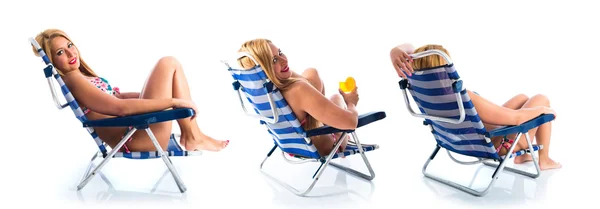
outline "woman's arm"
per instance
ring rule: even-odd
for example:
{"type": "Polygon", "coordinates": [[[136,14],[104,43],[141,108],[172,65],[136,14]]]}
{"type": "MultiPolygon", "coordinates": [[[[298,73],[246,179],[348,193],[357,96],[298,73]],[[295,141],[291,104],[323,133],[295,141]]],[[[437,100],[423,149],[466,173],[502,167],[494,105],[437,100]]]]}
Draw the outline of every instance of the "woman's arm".
{"type": "Polygon", "coordinates": [[[414,47],[412,44],[408,43],[404,43],[402,44],[401,44],[393,48],[392,50],[400,50],[406,52],[407,54],[411,54],[414,53],[415,48],[414,47]]]}
{"type": "Polygon", "coordinates": [[[408,55],[414,53],[414,46],[411,45],[413,44],[406,43],[402,44],[395,47],[390,50],[390,58],[393,65],[399,77],[405,78],[408,76],[406,75],[411,76],[414,71],[411,64],[409,63],[413,62],[412,56],[408,55]]]}
{"type": "Polygon", "coordinates": [[[544,107],[524,108],[516,110],[497,105],[482,97],[468,90],[467,91],[471,99],[474,106],[477,111],[480,118],[485,123],[503,126],[510,125],[519,125],[541,115],[546,113],[551,114],[555,114],[551,109],[544,107]]]}
{"type": "Polygon", "coordinates": [[[298,73],[294,71],[292,71],[292,73],[291,77],[294,78],[300,79],[303,80],[308,81],[305,77],[298,73]]]}
{"type": "Polygon", "coordinates": [[[117,94],[117,97],[121,99],[135,99],[140,98],[140,93],[138,92],[123,92],[125,93],[121,93],[117,94]]]}
{"type": "Polygon", "coordinates": [[[325,97],[310,84],[306,82],[296,82],[295,87],[288,92],[289,95],[295,95],[288,99],[290,103],[297,104],[299,107],[317,120],[332,127],[339,129],[355,129],[358,124],[358,112],[356,111],[355,104],[351,103],[347,104],[347,109],[341,108],[325,97]]]}
{"type": "Polygon", "coordinates": [[[69,86],[70,91],[80,104],[96,112],[107,115],[119,116],[123,116],[151,112],[160,111],[180,105],[178,102],[171,98],[165,99],[131,99],[123,100],[105,93],[98,89],[91,83],[78,71],[71,72],[63,77],[65,81],[69,86]]]}

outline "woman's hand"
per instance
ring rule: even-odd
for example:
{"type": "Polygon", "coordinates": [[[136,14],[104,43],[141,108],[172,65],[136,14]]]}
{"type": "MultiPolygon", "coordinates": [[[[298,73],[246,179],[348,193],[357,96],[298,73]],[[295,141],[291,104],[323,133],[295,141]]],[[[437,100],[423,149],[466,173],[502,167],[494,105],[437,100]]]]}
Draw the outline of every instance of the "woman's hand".
{"type": "Polygon", "coordinates": [[[114,96],[120,99],[123,99],[122,94],[121,96],[120,89],[118,87],[114,87],[113,90],[113,92],[114,96]]]}
{"type": "Polygon", "coordinates": [[[556,120],[556,114],[554,110],[548,107],[544,106],[534,106],[536,107],[524,108],[517,110],[520,113],[518,117],[516,125],[520,125],[533,119],[543,114],[553,114],[556,120]]]}
{"type": "Polygon", "coordinates": [[[556,119],[557,116],[555,111],[552,108],[543,106],[539,108],[543,109],[542,110],[542,113],[545,114],[550,114],[554,115],[555,119],[556,119]]]}
{"type": "Polygon", "coordinates": [[[356,106],[359,100],[359,95],[358,97],[357,88],[359,87],[355,87],[352,91],[347,93],[342,91],[343,90],[339,89],[339,92],[342,96],[343,97],[346,104],[352,103],[355,107],[356,106]]]}
{"type": "Polygon", "coordinates": [[[403,51],[399,45],[398,47],[394,47],[390,52],[390,58],[393,65],[399,77],[405,78],[408,76],[406,75],[411,76],[414,71],[411,65],[413,61],[412,57],[404,50],[403,51]]]}
{"type": "Polygon", "coordinates": [[[194,113],[194,114],[191,118],[191,120],[195,119],[196,115],[197,117],[198,112],[197,108],[194,102],[189,100],[179,99],[175,98],[173,107],[176,108],[189,108],[193,109],[194,113]]]}

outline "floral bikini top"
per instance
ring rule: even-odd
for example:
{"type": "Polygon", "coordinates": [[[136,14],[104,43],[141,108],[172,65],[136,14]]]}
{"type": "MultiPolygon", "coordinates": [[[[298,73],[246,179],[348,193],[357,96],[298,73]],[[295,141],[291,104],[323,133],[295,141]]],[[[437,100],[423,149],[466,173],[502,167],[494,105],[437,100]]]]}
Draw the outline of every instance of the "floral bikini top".
{"type": "MultiPolygon", "coordinates": [[[[110,95],[117,96],[115,95],[120,94],[119,88],[117,87],[112,87],[107,80],[101,77],[88,77],[88,80],[97,87],[97,88],[110,95]]],[[[85,115],[91,111],[88,108],[84,107],[83,106],[82,110],[85,115]]]]}

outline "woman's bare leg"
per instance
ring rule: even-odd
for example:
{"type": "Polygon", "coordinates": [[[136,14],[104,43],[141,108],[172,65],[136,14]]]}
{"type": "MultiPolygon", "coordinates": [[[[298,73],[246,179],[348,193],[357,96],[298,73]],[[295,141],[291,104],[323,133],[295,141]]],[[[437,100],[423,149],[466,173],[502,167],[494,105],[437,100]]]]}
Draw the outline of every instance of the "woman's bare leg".
{"type": "MultiPolygon", "coordinates": [[[[332,150],[333,149],[337,139],[339,139],[341,135],[341,133],[335,133],[334,135],[330,134],[322,135],[315,137],[312,138],[312,141],[321,156],[325,156],[329,154],[332,150]]],[[[341,95],[337,94],[335,94],[331,96],[330,100],[337,105],[343,108],[345,108],[345,103],[341,95]]],[[[342,151],[345,150],[349,137],[347,134],[338,150],[338,151],[342,151]]]]}
{"type": "Polygon", "coordinates": [[[319,75],[318,71],[316,69],[312,68],[309,68],[302,72],[302,76],[307,79],[312,86],[319,91],[324,95],[325,95],[325,91],[324,84],[322,80],[319,75]]]}
{"type": "MultiPolygon", "coordinates": [[[[191,100],[188,83],[180,63],[174,57],[164,57],[159,60],[146,82],[140,96],[143,98],[177,98],[191,100]]],[[[204,134],[199,128],[195,119],[186,118],[177,120],[181,130],[181,136],[180,143],[184,146],[186,150],[202,150],[219,151],[227,146],[228,141],[224,141],[216,140],[211,137],[204,134]]],[[[159,134],[161,140],[168,140],[168,137],[171,133],[171,122],[165,122],[155,125],[158,127],[152,127],[153,132],[158,136],[159,134]]],[[[133,138],[139,138],[145,134],[136,133],[133,138]]],[[[162,146],[166,148],[166,142],[162,146]]],[[[136,141],[145,141],[137,139],[136,141]]]]}
{"type": "MultiPolygon", "coordinates": [[[[334,94],[330,97],[330,101],[331,101],[338,106],[345,109],[347,108],[346,104],[343,98],[340,94],[334,94]]],[[[344,152],[350,137],[349,135],[346,135],[343,140],[344,140],[340,146],[338,150],[338,152],[344,152]]],[[[342,133],[335,133],[333,139],[336,143],[338,138],[339,139],[341,137],[342,133]]]]}
{"type": "Polygon", "coordinates": [[[529,97],[524,94],[518,94],[510,99],[505,103],[502,106],[512,109],[517,110],[517,109],[521,109],[525,103],[529,100],[529,97]]]}
{"type": "MultiPolygon", "coordinates": [[[[502,106],[508,108],[515,110],[522,108],[525,103],[529,100],[529,97],[523,94],[520,94],[513,97],[503,104],[502,106]]],[[[499,126],[487,123],[482,121],[483,122],[485,127],[487,131],[493,130],[498,128],[499,126]]],[[[500,145],[501,140],[502,142],[502,137],[496,137],[492,139],[494,143],[495,147],[501,146],[500,145]]],[[[517,134],[515,134],[507,136],[510,138],[515,138],[517,134]]]]}
{"type": "MultiPolygon", "coordinates": [[[[530,98],[527,96],[523,94],[519,94],[510,99],[505,103],[502,106],[512,109],[517,110],[517,109],[521,109],[524,105],[530,98]]],[[[521,164],[525,162],[532,161],[532,156],[529,154],[525,154],[514,158],[514,163],[517,164],[521,164]]],[[[515,139],[516,135],[517,134],[509,136],[509,137],[515,139]]],[[[523,142],[525,142],[524,139],[523,142]]]]}
{"type": "MultiPolygon", "coordinates": [[[[544,170],[556,168],[560,168],[563,166],[549,158],[549,150],[551,127],[551,121],[536,128],[530,130],[527,134],[529,134],[529,138],[533,140],[534,138],[537,144],[543,145],[543,149],[538,151],[539,157],[539,161],[540,169],[544,170]]],[[[543,95],[536,95],[526,101],[522,106],[522,108],[527,108],[539,106],[543,106],[550,107],[549,101],[547,97],[543,95]]],[[[516,145],[515,150],[528,149],[528,145],[524,134],[519,140],[518,144],[516,145]]],[[[515,157],[515,163],[518,164],[533,160],[532,159],[532,156],[528,154],[515,157]]],[[[503,155],[506,153],[506,149],[503,149],[499,154],[503,155]]],[[[507,137],[511,138],[515,138],[517,134],[513,134],[507,137]]],[[[493,125],[486,125],[486,128],[490,127],[493,128],[493,125]]],[[[495,145],[499,145],[499,142],[496,142],[495,145]]],[[[510,108],[515,107],[511,106],[510,108]]]]}
{"type": "MultiPolygon", "coordinates": [[[[550,169],[561,168],[562,166],[561,164],[556,162],[549,157],[549,153],[551,134],[551,128],[552,122],[548,122],[528,132],[529,135],[532,140],[535,138],[536,144],[543,145],[543,149],[538,151],[539,157],[539,164],[541,170],[546,170],[550,169]]],[[[524,108],[530,107],[543,106],[550,107],[550,103],[548,98],[543,95],[535,95],[529,100],[525,103],[524,108]]],[[[527,149],[528,147],[525,137],[523,135],[518,144],[518,148],[523,149],[527,149]]]]}
{"type": "MultiPolygon", "coordinates": [[[[314,143],[317,148],[320,152],[321,155],[325,155],[330,153],[336,141],[341,135],[341,133],[337,133],[333,135],[335,136],[330,135],[318,137],[314,143]]],[[[325,96],[325,89],[324,84],[317,70],[313,68],[309,68],[302,72],[302,76],[307,79],[312,86],[319,91],[325,96]]],[[[346,108],[345,103],[342,96],[338,94],[335,94],[330,97],[330,101],[342,108],[346,108]]],[[[340,146],[339,151],[345,150],[349,138],[348,134],[344,139],[344,140],[340,146]]]]}

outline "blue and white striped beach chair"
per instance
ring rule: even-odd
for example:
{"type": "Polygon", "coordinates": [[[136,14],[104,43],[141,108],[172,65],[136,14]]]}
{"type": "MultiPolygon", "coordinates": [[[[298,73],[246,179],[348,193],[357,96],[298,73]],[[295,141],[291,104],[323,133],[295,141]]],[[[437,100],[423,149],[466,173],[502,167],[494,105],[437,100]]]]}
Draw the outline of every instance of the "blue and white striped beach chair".
{"type": "MultiPolygon", "coordinates": [[[[275,144],[260,165],[261,172],[297,195],[304,196],[310,192],[323,172],[329,164],[351,174],[371,181],[375,176],[372,168],[364,152],[376,150],[380,147],[376,144],[361,144],[354,130],[339,130],[328,126],[324,126],[313,130],[305,131],[302,127],[280,92],[268,78],[262,68],[250,54],[244,53],[240,53],[235,60],[244,57],[248,57],[254,61],[255,66],[248,70],[232,68],[228,61],[223,61],[234,80],[233,85],[235,90],[238,94],[242,107],[247,114],[259,118],[261,123],[266,126],[275,144]],[[292,162],[285,153],[291,154],[295,156],[303,162],[321,162],[320,166],[312,177],[313,181],[307,189],[301,191],[281,181],[266,173],[262,168],[265,162],[277,148],[281,148],[284,157],[288,162],[292,162]],[[320,156],[309,137],[342,132],[341,138],[345,137],[347,134],[351,134],[352,138],[349,142],[344,152],[336,152],[341,144],[342,140],[338,140],[332,152],[326,156],[320,156]],[[367,175],[353,169],[343,166],[331,161],[340,157],[348,156],[360,153],[364,162],[371,175],[367,175]],[[253,108],[256,114],[249,113],[245,106],[242,92],[253,108]]],[[[358,128],[373,122],[380,120],[386,117],[385,112],[373,112],[359,116],[358,128]]]]}
{"type": "Polygon", "coordinates": [[[507,126],[498,128],[494,130],[486,130],[477,113],[451,59],[443,52],[436,49],[410,55],[415,59],[432,55],[440,55],[447,61],[447,65],[416,71],[406,79],[401,79],[399,84],[403,94],[406,106],[411,115],[425,119],[423,123],[429,127],[437,143],[434,151],[425,164],[422,171],[425,176],[477,196],[484,196],[493,185],[499,174],[505,169],[509,171],[534,178],[539,177],[540,171],[536,156],[533,154],[544,147],[532,144],[529,136],[528,131],[554,119],[554,115],[544,114],[518,126],[507,126]],[[445,148],[452,160],[458,163],[467,165],[480,163],[497,168],[496,169],[489,184],[483,191],[478,191],[466,186],[427,173],[426,169],[431,160],[435,157],[440,148],[445,148]],[[532,173],[505,166],[506,160],[531,152],[537,172],[532,173]],[[497,136],[502,136],[506,142],[509,134],[517,134],[516,138],[505,156],[500,156],[490,139],[497,136]],[[529,148],[512,153],[522,134],[525,134],[529,148]],[[453,157],[451,153],[477,158],[478,160],[470,162],[461,161],[453,157]],[[411,106],[407,89],[421,112],[416,114],[411,106]]]}
{"type": "Polygon", "coordinates": [[[187,156],[200,155],[201,151],[185,151],[179,144],[174,134],[171,134],[170,140],[166,151],[163,151],[154,135],[149,127],[152,124],[180,119],[190,117],[196,113],[191,109],[175,109],[123,117],[119,117],[97,120],[88,120],[58,73],[49,59],[35,39],[30,38],[30,42],[37,50],[46,65],[44,72],[46,77],[55,103],[58,108],[62,109],[68,106],[73,112],[77,118],[87,130],[100,150],[94,154],[88,167],[81,181],[77,187],[77,190],[81,190],[109,161],[112,158],[145,159],[149,159],[162,158],[175,180],[179,188],[180,192],[184,193],[187,190],[168,156],[187,156]],[[145,130],[156,147],[157,151],[145,152],[119,152],[125,143],[137,130],[145,130]],[[96,133],[93,127],[133,127],[121,140],[113,149],[109,149],[96,133]],[[61,105],[55,86],[54,82],[58,83],[66,103],[61,105]],[[93,161],[98,157],[102,157],[104,159],[96,166],[93,161]]]}

